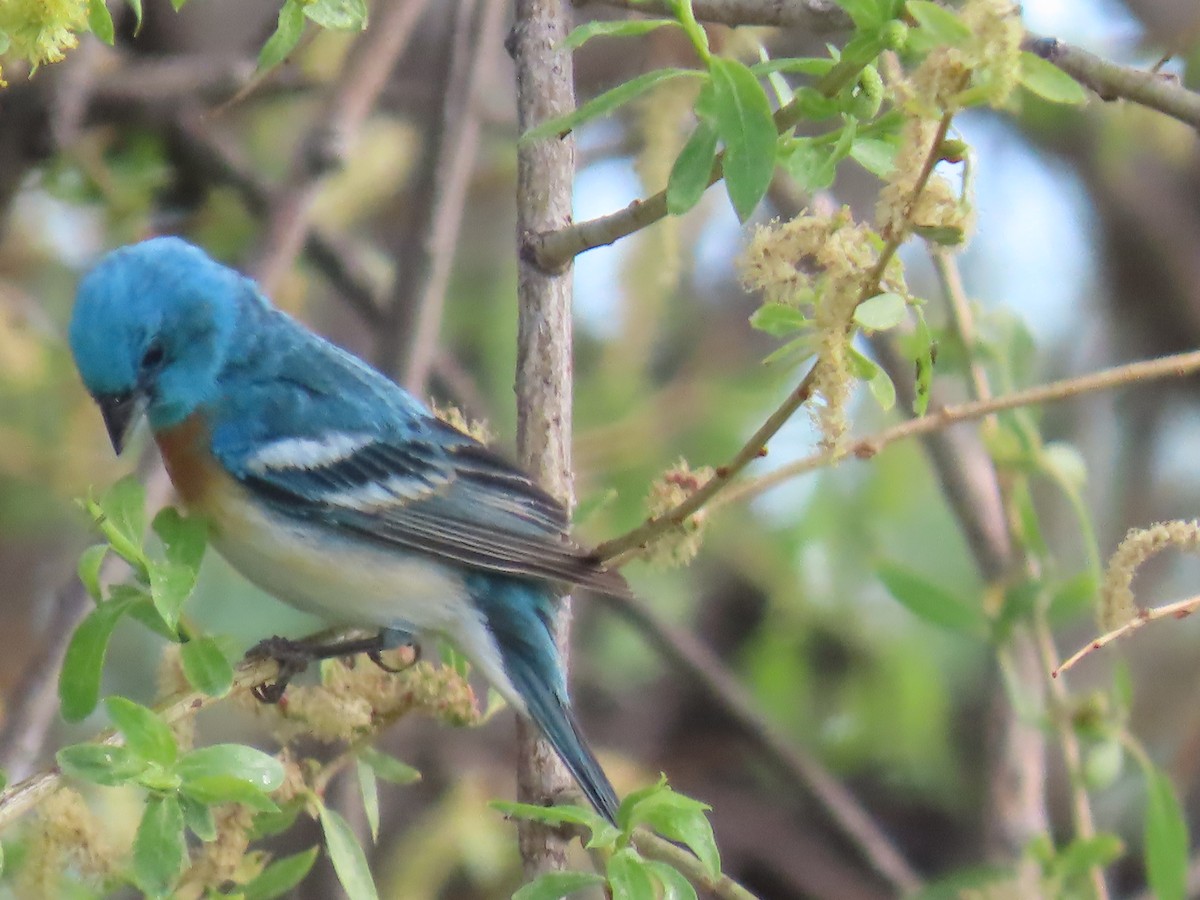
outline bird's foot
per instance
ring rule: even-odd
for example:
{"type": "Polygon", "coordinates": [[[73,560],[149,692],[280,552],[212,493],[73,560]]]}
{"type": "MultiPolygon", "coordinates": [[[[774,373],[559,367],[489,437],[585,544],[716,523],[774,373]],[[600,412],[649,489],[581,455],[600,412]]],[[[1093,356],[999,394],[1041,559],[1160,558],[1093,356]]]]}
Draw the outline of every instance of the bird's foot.
{"type": "Polygon", "coordinates": [[[420,648],[410,633],[394,629],[386,629],[371,637],[338,641],[323,644],[305,641],[298,641],[276,636],[262,640],[247,652],[247,659],[273,659],[278,664],[279,672],[274,680],[260,684],[251,689],[252,695],[261,702],[272,704],[280,702],[288,685],[293,678],[307,669],[309,662],[351,656],[364,652],[372,662],[388,673],[397,673],[414,664],[420,658],[420,648]],[[392,667],[382,660],[381,653],[385,650],[394,649],[408,645],[414,648],[414,660],[399,667],[392,667]]]}

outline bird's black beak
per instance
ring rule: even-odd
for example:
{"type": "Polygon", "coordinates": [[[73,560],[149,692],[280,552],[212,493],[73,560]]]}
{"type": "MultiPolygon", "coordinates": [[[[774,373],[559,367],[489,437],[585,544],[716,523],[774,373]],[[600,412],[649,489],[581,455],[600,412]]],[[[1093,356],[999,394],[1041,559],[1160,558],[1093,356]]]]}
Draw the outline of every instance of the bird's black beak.
{"type": "Polygon", "coordinates": [[[115,452],[120,455],[123,450],[129,435],[140,414],[144,411],[146,399],[141,391],[128,391],[118,394],[101,395],[95,398],[101,412],[111,442],[115,452]]]}

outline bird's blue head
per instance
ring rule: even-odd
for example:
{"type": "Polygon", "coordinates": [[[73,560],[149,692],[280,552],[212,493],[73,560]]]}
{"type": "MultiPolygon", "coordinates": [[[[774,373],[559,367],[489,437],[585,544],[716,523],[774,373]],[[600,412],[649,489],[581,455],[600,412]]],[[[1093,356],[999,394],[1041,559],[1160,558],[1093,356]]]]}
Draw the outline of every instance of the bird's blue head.
{"type": "Polygon", "coordinates": [[[130,430],[144,409],[156,430],[178,424],[215,394],[218,376],[230,351],[241,301],[248,294],[257,296],[252,284],[233,271],[213,261],[203,251],[176,237],[160,237],[110,252],[81,280],[69,330],[69,342],[83,383],[99,405],[115,450],[120,453],[130,430]]]}

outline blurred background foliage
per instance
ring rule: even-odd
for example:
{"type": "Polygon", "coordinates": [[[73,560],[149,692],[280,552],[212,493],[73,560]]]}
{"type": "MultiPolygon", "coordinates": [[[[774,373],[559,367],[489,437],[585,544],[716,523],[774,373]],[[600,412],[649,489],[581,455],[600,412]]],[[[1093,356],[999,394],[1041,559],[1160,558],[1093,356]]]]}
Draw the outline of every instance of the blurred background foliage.
{"type": "MultiPolygon", "coordinates": [[[[160,232],[181,233],[246,272],[263,263],[265,218],[274,214],[357,36],[311,32],[284,66],[252,83],[253,63],[278,13],[274,0],[194,0],[176,14],[166,0],[147,0],[139,33],[129,10],[115,6],[116,48],[82,36],[79,49],[27,79],[20,60],[5,60],[0,105],[0,613],[0,691],[9,707],[20,701],[30,671],[55,667],[62,605],[89,534],[73,499],[129,470],[130,460],[113,460],[100,420],[72,370],[63,337],[78,276],[104,250],[160,232]]],[[[647,604],[697,633],[751,690],[764,713],[857,796],[925,877],[1020,853],[1002,803],[1008,759],[995,736],[1010,708],[989,642],[936,628],[894,601],[878,574],[899,566],[977,610],[995,606],[921,444],[910,442],[791,481],[760,497],[711,512],[699,556],[682,570],[631,564],[626,573],[647,604]]],[[[980,328],[1018,387],[1200,344],[1200,169],[1195,132],[1159,114],[1124,103],[1055,108],[1026,97],[1016,114],[968,113],[955,126],[972,148],[978,230],[959,259],[980,328]]],[[[680,459],[719,466],[794,386],[801,373],[790,364],[761,364],[778,343],[746,324],[759,302],[739,288],[735,264],[747,233],[715,189],[692,212],[580,257],[576,264],[575,448],[582,537],[600,542],[643,520],[649,485],[680,459]]],[[[666,666],[635,631],[583,597],[575,605],[573,687],[589,734],[622,791],[666,772],[677,789],[709,802],[726,870],[765,898],[891,896],[799,785],[780,783],[697,685],[666,666]]],[[[274,301],[340,343],[401,373],[423,276],[443,104],[463,15],[483,17],[488,0],[427,4],[373,112],[313,201],[313,230],[353,264],[350,276],[385,313],[366,323],[320,253],[307,253],[270,287],[274,301]]],[[[485,72],[465,113],[480,126],[427,395],[486,422],[499,448],[511,450],[515,348],[514,115],[511,65],[491,33],[485,72]]],[[[429,721],[402,721],[382,741],[425,775],[420,785],[384,791],[383,832],[372,856],[386,897],[505,897],[521,880],[511,826],[484,803],[511,794],[514,744],[506,715],[475,731],[454,731],[429,721]]],[[[1035,413],[1045,439],[1063,442],[1085,473],[1085,503],[1103,555],[1132,527],[1197,514],[1200,410],[1190,378],[1079,398],[1035,413]]],[[[1070,674],[1072,704],[1105,703],[1114,663],[1127,661],[1135,695],[1130,728],[1172,777],[1193,823],[1200,812],[1197,623],[1181,621],[1109,651],[1070,674]]],[[[576,217],[591,218],[659,189],[685,133],[673,85],[579,133],[576,217]]],[[[1148,65],[1167,52],[1195,60],[1200,14],[1190,0],[1026,0],[1025,24],[1123,63],[1148,65]]],[[[255,591],[210,554],[192,614],[247,646],[267,634],[303,634],[316,624],[255,591]]],[[[577,54],[577,91],[583,100],[637,73],[687,59],[686,41],[668,28],[636,41],[591,43],[577,54]]],[[[1140,779],[1121,770],[1093,795],[1099,824],[1131,845],[1110,878],[1120,896],[1140,890],[1140,779]]],[[[1062,492],[1041,480],[1032,489],[1043,538],[1066,577],[1086,567],[1086,541],[1062,492]]],[[[148,703],[162,642],[127,622],[111,651],[108,688],[148,703]]],[[[1196,561],[1170,555],[1148,567],[1136,585],[1144,603],[1190,595],[1200,581],[1196,561]]],[[[868,218],[880,182],[850,165],[819,203],[847,203],[868,218]]],[[[786,426],[755,473],[811,453],[818,435],[803,414],[786,426]]],[[[817,55],[837,31],[754,29],[774,55],[817,55]]],[[[1045,747],[1049,821],[1058,836],[1071,836],[1068,796],[1056,750],[1045,747]]],[[[252,711],[225,709],[200,721],[211,739],[253,740],[262,732],[252,711]]],[[[1094,633],[1088,595],[1055,622],[1063,655],[1094,633]]],[[[95,721],[72,732],[56,725],[42,745],[7,761],[18,778],[64,742],[93,733],[95,721]]],[[[920,246],[903,251],[915,293],[933,299],[940,291],[920,246]]],[[[865,436],[892,419],[859,390],[851,431],[865,436]]],[[[965,396],[951,341],[937,382],[944,401],[965,396]]],[[[127,798],[101,791],[96,799],[118,831],[138,812],[127,798]]],[[[322,869],[297,896],[329,896],[332,875],[322,869]]],[[[789,213],[785,194],[774,195],[755,221],[789,213]]],[[[602,3],[587,3],[579,18],[627,15],[602,3]]],[[[360,819],[352,785],[338,783],[346,815],[360,819]]],[[[746,36],[711,25],[717,46],[746,36]]],[[[933,301],[929,318],[944,326],[943,304],[933,301]]],[[[1171,68],[1192,85],[1199,67],[1171,68]]]]}

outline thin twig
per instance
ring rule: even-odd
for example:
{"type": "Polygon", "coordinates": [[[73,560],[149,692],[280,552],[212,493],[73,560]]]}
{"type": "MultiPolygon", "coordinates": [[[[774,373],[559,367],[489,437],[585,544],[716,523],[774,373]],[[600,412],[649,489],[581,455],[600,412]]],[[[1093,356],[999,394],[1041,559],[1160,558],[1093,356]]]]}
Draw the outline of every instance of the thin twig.
{"type": "Polygon", "coordinates": [[[1140,609],[1136,615],[1123,625],[1094,639],[1051,670],[1051,676],[1055,678],[1072,668],[1084,657],[1106,646],[1151,622],[1167,618],[1181,619],[1186,617],[1200,608],[1200,594],[1187,599],[1154,607],[1140,609]]]}
{"type": "MultiPolygon", "coordinates": [[[[767,443],[809,398],[813,389],[815,368],[813,368],[726,465],[717,469],[713,477],[671,510],[648,519],[639,527],[596,548],[596,555],[603,560],[613,560],[634,549],[646,547],[658,536],[678,527],[727,486],[734,477],[753,461],[765,455],[767,443]]],[[[865,278],[858,299],[859,304],[877,294],[888,265],[907,236],[907,228],[902,228],[888,238],[875,265],[865,278]]],[[[940,156],[940,149],[949,128],[951,117],[947,115],[941,120],[906,205],[905,221],[909,218],[921,193],[924,189],[940,156]]]]}
{"type": "Polygon", "coordinates": [[[482,0],[477,15],[468,14],[474,4],[462,3],[452,50],[452,62],[442,114],[434,175],[434,204],[428,233],[423,241],[422,260],[417,269],[422,275],[414,282],[417,292],[415,323],[408,338],[409,348],[402,384],[415,393],[422,394],[436,355],[446,292],[451,273],[471,176],[477,155],[481,126],[478,107],[486,79],[492,71],[493,54],[502,42],[503,15],[508,5],[502,0],[482,0]]]}
{"type": "Polygon", "coordinates": [[[308,235],[312,210],[326,174],[342,165],[411,35],[428,0],[388,0],[375,6],[370,27],[349,50],[346,64],[329,98],[323,114],[298,148],[289,176],[279,191],[266,219],[258,261],[254,268],[255,278],[269,295],[291,268],[308,235]]]}
{"type": "Polygon", "coordinates": [[[1200,128],[1200,94],[1185,88],[1175,76],[1116,64],[1089,52],[1072,46],[1055,38],[1043,38],[1027,35],[1023,44],[1025,49],[1050,62],[1107,101],[1122,99],[1153,109],[1196,128],[1200,128]]]}
{"type": "Polygon", "coordinates": [[[804,752],[757,711],[753,700],[712,651],[687,631],[669,623],[636,597],[603,596],[598,598],[633,625],[637,633],[653,644],[674,668],[684,671],[706,690],[723,711],[788,783],[803,785],[818,802],[841,833],[888,884],[899,893],[910,893],[920,888],[922,880],[892,841],[851,793],[818,760],[804,752]]]}
{"type": "Polygon", "coordinates": [[[717,506],[754,497],[799,475],[832,465],[850,456],[868,460],[888,445],[900,440],[941,430],[959,422],[974,420],[1007,410],[1065,400],[1082,395],[1169,377],[1183,377],[1200,370],[1200,351],[1190,351],[1156,359],[1127,364],[989,399],[949,405],[929,411],[926,416],[903,422],[872,435],[831,450],[824,450],[781,467],[775,471],[730,488],[712,505],[717,506]]]}
{"type": "MultiPolygon", "coordinates": [[[[843,8],[831,0],[706,0],[693,0],[692,6],[697,20],[731,26],[751,24],[762,26],[787,27],[802,29],[814,34],[828,34],[848,30],[854,26],[843,8]]],[[[668,15],[672,10],[660,0],[598,0],[604,4],[653,15],[668,15]]],[[[575,0],[576,7],[586,7],[596,0],[575,0]]]]}
{"type": "MultiPolygon", "coordinates": [[[[552,275],[522,259],[518,267],[517,430],[519,461],[552,494],[569,505],[573,499],[571,451],[572,393],[571,271],[552,275]]],[[[518,127],[523,130],[575,108],[572,55],[561,48],[568,29],[565,0],[517,0],[515,23],[506,43],[516,67],[518,127]]],[[[574,140],[568,138],[524,143],[518,147],[517,208],[518,246],[524,235],[561,228],[570,223],[574,169],[574,140]]],[[[518,719],[519,750],[517,779],[518,797],[525,802],[545,804],[568,790],[571,782],[560,760],[530,722],[518,719]]],[[[519,822],[518,843],[527,876],[566,868],[569,837],[540,823],[519,822]]],[[[556,623],[556,638],[566,666],[570,604],[566,597],[556,623]]]]}
{"type": "MultiPolygon", "coordinates": [[[[63,777],[58,767],[54,766],[9,787],[0,794],[0,831],[30,810],[59,786],[63,777]]],[[[193,717],[200,711],[224,699],[193,691],[171,697],[155,706],[155,710],[168,725],[193,717]]],[[[272,660],[245,661],[237,667],[231,692],[246,690],[274,677],[278,671],[278,665],[272,660]]],[[[120,744],[120,735],[110,730],[102,733],[95,738],[95,743],[120,744]]]]}
{"type": "Polygon", "coordinates": [[[674,844],[640,827],[632,834],[632,843],[642,856],[667,863],[685,875],[692,884],[722,900],[757,900],[756,896],[736,881],[723,874],[714,879],[696,856],[674,844]]]}

